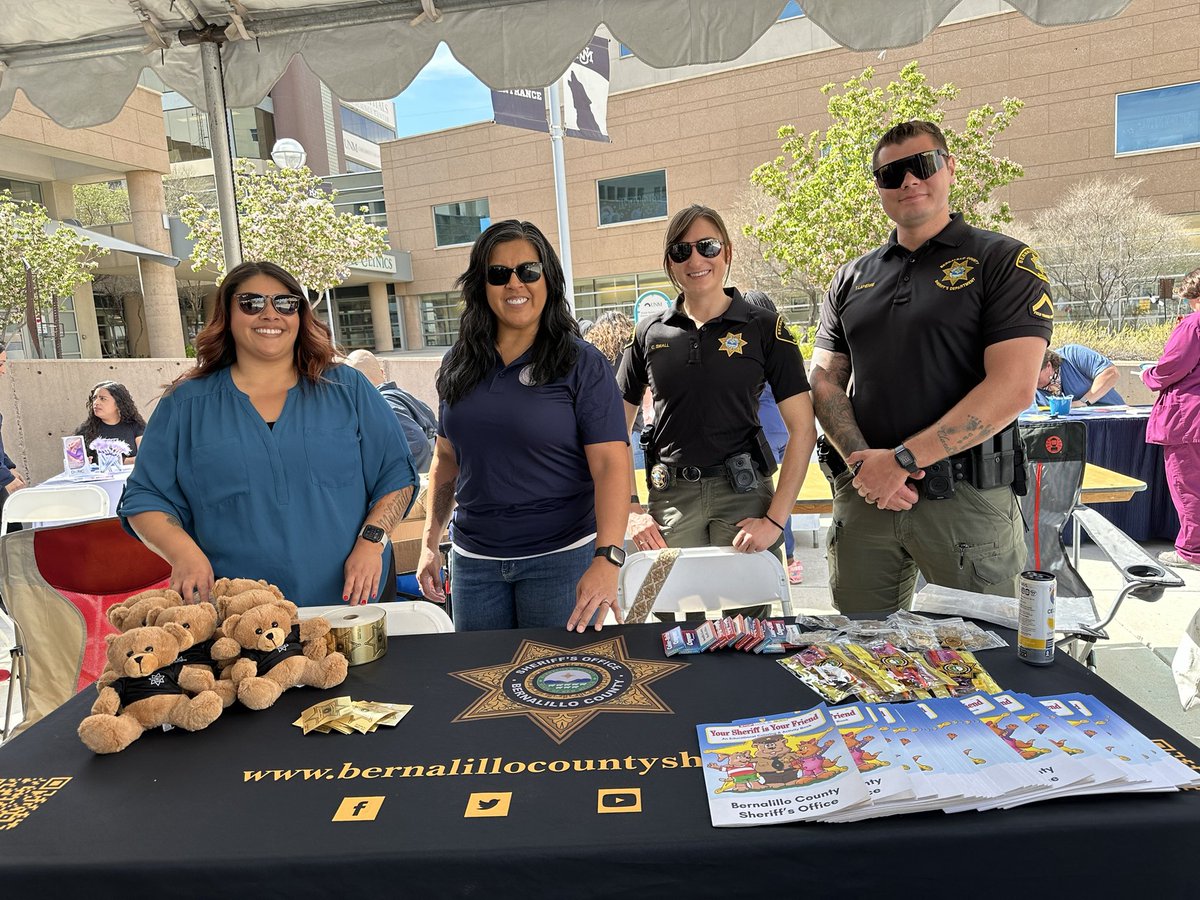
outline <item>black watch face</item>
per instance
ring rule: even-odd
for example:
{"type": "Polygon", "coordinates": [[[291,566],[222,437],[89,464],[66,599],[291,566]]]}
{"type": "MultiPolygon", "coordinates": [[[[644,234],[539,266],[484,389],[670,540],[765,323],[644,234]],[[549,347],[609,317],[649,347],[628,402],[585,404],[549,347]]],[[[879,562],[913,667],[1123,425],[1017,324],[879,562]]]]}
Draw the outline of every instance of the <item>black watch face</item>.
{"type": "Polygon", "coordinates": [[[596,556],[602,556],[607,560],[617,566],[622,566],[625,560],[626,554],[622,548],[612,545],[603,547],[597,549],[596,556]]]}
{"type": "Polygon", "coordinates": [[[374,525],[366,525],[361,532],[361,537],[370,542],[379,543],[383,540],[385,533],[382,528],[374,525]]]}

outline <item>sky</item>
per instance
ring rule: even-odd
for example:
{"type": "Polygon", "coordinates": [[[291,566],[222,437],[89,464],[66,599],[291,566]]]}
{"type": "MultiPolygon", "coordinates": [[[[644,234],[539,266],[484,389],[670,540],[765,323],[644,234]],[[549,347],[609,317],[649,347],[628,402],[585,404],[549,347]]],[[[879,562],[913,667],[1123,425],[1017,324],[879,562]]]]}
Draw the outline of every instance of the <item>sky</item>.
{"type": "Polygon", "coordinates": [[[445,44],[441,44],[431,59],[413,82],[398,96],[393,99],[397,122],[397,137],[400,138],[493,119],[490,90],[457,61],[445,44]]]}

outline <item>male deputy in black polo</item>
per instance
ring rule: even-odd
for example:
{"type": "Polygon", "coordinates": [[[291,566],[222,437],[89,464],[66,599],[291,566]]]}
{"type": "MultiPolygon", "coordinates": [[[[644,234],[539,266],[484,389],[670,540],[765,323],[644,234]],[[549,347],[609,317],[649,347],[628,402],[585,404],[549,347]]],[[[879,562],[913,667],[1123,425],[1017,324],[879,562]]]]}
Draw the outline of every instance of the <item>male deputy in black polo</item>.
{"type": "Polygon", "coordinates": [[[956,163],[935,123],[914,121],[894,126],[877,142],[872,168],[883,208],[896,227],[887,244],[843,266],[835,276],[822,309],[811,371],[814,406],[826,434],[848,467],[834,478],[834,521],[829,533],[830,582],[834,602],[841,611],[890,611],[910,603],[918,568],[931,583],[1013,597],[1026,556],[1020,507],[1013,490],[1015,419],[1030,403],[1052,328],[1053,310],[1046,278],[1034,251],[1008,236],[971,227],[948,207],[956,163]],[[930,467],[947,459],[950,465],[939,469],[934,492],[930,467]]]}

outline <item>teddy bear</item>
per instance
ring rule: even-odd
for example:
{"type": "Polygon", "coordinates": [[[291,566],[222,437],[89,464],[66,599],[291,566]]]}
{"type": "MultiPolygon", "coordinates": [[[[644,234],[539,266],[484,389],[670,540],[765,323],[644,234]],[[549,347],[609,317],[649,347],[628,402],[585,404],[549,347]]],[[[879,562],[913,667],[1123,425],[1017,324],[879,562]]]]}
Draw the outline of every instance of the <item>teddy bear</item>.
{"type": "Polygon", "coordinates": [[[124,632],[136,627],[141,627],[152,623],[148,620],[153,613],[163,608],[184,605],[180,594],[168,588],[157,588],[140,592],[131,596],[121,603],[113,605],[107,612],[107,618],[110,624],[118,630],[124,632]]]}
{"type": "Polygon", "coordinates": [[[213,690],[221,697],[224,707],[228,708],[236,700],[236,688],[230,679],[219,679],[217,664],[212,655],[212,648],[218,639],[217,611],[211,602],[166,607],[152,611],[147,617],[147,625],[165,626],[169,622],[177,623],[189,633],[192,644],[181,651],[179,659],[184,665],[189,690],[213,690]]]}
{"type": "Polygon", "coordinates": [[[275,585],[269,583],[262,579],[255,580],[244,578],[221,578],[215,581],[212,592],[213,599],[217,604],[219,612],[221,608],[220,599],[232,596],[251,590],[266,590],[273,594],[276,599],[281,601],[285,599],[280,589],[275,585]]]}
{"type": "Polygon", "coordinates": [[[194,731],[205,728],[220,716],[223,706],[220,696],[211,690],[202,690],[191,697],[184,686],[183,664],[177,660],[181,650],[191,645],[191,636],[180,624],[171,622],[163,626],[144,626],[106,637],[108,666],[118,677],[101,687],[91,714],[80,723],[77,735],[94,753],[105,754],[122,751],[147,730],[168,725],[194,731]]]}
{"type": "Polygon", "coordinates": [[[243,614],[256,606],[273,604],[288,609],[290,624],[299,628],[299,637],[305,656],[317,661],[323,659],[331,648],[326,640],[320,640],[330,631],[327,623],[310,620],[300,621],[296,605],[286,600],[272,585],[265,589],[247,579],[235,580],[253,586],[234,594],[224,593],[217,601],[217,611],[221,625],[211,649],[212,658],[219,661],[227,661],[241,655],[242,647],[230,637],[226,637],[223,625],[230,617],[243,614]]]}
{"type": "MultiPolygon", "coordinates": [[[[223,634],[239,644],[242,653],[229,670],[229,677],[237,687],[237,698],[243,705],[256,710],[269,708],[287,688],[304,685],[325,689],[342,683],[348,671],[347,661],[341,653],[331,652],[318,661],[304,656],[301,626],[293,624],[291,610],[280,604],[265,604],[252,607],[243,613],[234,613],[222,623],[223,634]]],[[[326,619],[314,618],[303,623],[309,640],[323,643],[330,627],[326,619]]]]}

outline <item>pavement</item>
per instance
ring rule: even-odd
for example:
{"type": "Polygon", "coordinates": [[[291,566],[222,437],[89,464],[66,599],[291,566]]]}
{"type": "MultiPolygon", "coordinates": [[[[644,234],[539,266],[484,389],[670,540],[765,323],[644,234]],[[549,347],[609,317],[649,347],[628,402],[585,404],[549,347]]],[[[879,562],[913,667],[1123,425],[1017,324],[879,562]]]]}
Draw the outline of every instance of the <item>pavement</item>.
{"type": "MultiPolygon", "coordinates": [[[[1126,599],[1113,623],[1108,626],[1109,640],[1097,643],[1097,674],[1196,745],[1200,745],[1200,707],[1184,712],[1171,672],[1171,661],[1187,626],[1200,607],[1200,570],[1175,569],[1186,582],[1185,587],[1166,591],[1160,600],[1151,604],[1135,598],[1126,599]]],[[[812,531],[796,531],[796,552],[805,565],[805,583],[791,586],[792,608],[797,612],[834,612],[828,589],[828,569],[824,549],[829,517],[822,517],[814,548],[812,531]]],[[[1079,570],[1102,611],[1107,610],[1123,584],[1122,576],[1093,543],[1081,546],[1079,570]]],[[[1173,548],[1169,542],[1152,541],[1141,544],[1151,556],[1173,548]]]]}

